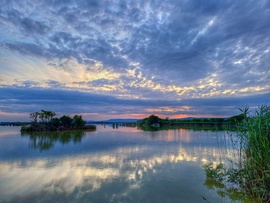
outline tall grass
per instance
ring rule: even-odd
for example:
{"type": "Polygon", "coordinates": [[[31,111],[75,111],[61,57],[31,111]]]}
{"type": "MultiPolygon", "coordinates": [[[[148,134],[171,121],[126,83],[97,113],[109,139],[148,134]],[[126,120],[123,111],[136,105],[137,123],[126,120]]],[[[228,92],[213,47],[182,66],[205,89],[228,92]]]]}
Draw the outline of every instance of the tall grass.
{"type": "Polygon", "coordinates": [[[212,178],[218,181],[227,181],[236,183],[238,189],[245,192],[259,202],[263,202],[270,203],[270,106],[265,105],[259,107],[252,113],[249,112],[249,108],[240,109],[244,116],[242,121],[237,124],[237,140],[239,145],[237,147],[237,162],[236,166],[228,169],[223,167],[223,165],[219,165],[215,168],[210,163],[204,166],[207,177],[212,178]]]}
{"type": "Polygon", "coordinates": [[[245,117],[239,124],[237,128],[237,136],[240,142],[239,161],[238,170],[240,177],[239,184],[255,198],[263,202],[270,202],[270,106],[259,106],[252,115],[249,115],[248,108],[243,109],[241,110],[245,117]]]}

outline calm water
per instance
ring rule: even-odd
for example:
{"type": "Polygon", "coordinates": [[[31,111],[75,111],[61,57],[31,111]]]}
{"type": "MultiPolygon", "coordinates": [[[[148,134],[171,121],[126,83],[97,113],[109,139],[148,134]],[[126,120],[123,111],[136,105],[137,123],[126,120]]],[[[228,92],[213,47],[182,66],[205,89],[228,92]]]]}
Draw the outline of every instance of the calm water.
{"type": "Polygon", "coordinates": [[[216,163],[233,158],[231,151],[226,143],[229,139],[225,131],[197,131],[180,129],[163,131],[147,132],[140,131],[134,128],[121,127],[116,130],[109,126],[99,126],[95,132],[78,132],[70,134],[39,135],[21,135],[18,127],[0,127],[0,202],[94,202],[124,202],[159,203],[190,202],[194,203],[243,202],[239,200],[233,200],[227,195],[219,191],[220,189],[205,184],[205,174],[201,165],[210,161],[216,163]]]}

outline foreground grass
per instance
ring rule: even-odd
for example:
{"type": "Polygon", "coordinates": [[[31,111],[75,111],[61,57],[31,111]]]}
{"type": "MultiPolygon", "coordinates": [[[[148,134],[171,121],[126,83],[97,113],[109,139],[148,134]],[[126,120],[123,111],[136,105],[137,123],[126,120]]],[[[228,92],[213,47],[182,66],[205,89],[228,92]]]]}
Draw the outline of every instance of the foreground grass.
{"type": "Polygon", "coordinates": [[[259,202],[265,202],[270,203],[270,106],[260,106],[251,117],[249,115],[248,108],[241,110],[245,118],[237,125],[237,137],[239,144],[237,151],[238,158],[236,167],[226,168],[221,164],[215,167],[211,163],[204,166],[207,177],[220,182],[233,182],[236,186],[235,188],[240,191],[245,192],[259,202]]]}

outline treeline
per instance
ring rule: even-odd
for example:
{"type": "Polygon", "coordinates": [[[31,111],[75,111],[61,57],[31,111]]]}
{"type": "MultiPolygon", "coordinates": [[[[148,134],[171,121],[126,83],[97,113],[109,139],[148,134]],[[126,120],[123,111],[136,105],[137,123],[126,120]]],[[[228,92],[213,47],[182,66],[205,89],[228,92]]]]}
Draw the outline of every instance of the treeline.
{"type": "Polygon", "coordinates": [[[176,119],[170,119],[168,118],[162,119],[155,115],[150,115],[150,116],[139,121],[137,122],[138,126],[143,127],[150,127],[148,126],[157,127],[161,127],[180,126],[234,126],[245,118],[244,114],[239,114],[239,115],[231,117],[227,119],[223,118],[206,118],[202,119],[196,118],[184,120],[176,119]]]}
{"type": "Polygon", "coordinates": [[[84,129],[88,129],[86,128],[92,129],[96,127],[94,126],[85,126],[86,122],[83,120],[81,115],[74,115],[73,117],[67,116],[69,115],[64,115],[59,118],[55,117],[56,113],[52,111],[40,110],[42,111],[38,112],[30,113],[30,117],[31,121],[30,125],[21,127],[21,131],[56,131],[67,130],[84,129]]]}

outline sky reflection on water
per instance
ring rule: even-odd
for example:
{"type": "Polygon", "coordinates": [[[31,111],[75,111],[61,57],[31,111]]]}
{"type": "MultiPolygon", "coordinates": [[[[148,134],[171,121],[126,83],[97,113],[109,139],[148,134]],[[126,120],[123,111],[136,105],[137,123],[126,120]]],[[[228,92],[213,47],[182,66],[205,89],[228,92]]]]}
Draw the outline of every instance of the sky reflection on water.
{"type": "MultiPolygon", "coordinates": [[[[209,131],[175,130],[148,132],[139,131],[134,128],[123,128],[113,129],[109,127],[98,126],[97,131],[93,132],[87,132],[80,142],[71,142],[63,144],[57,141],[51,149],[44,151],[37,149],[29,148],[30,137],[21,136],[18,130],[16,136],[11,136],[7,133],[0,137],[0,201],[21,202],[127,202],[205,202],[204,197],[210,202],[233,202],[227,197],[220,197],[213,191],[204,186],[205,175],[201,165],[210,161],[217,163],[232,158],[232,151],[224,146],[224,139],[229,139],[224,131],[213,132],[209,131]]],[[[0,131],[13,132],[15,128],[5,128],[0,131]]]]}

